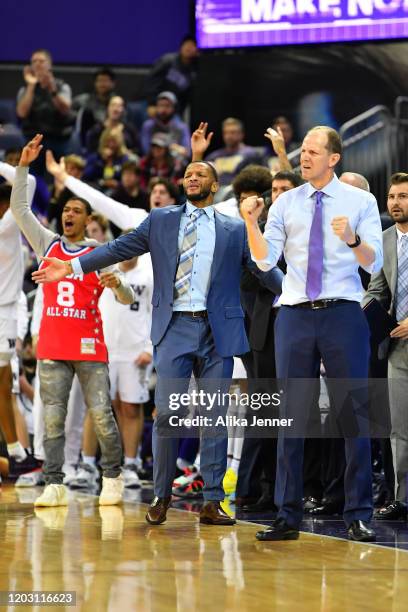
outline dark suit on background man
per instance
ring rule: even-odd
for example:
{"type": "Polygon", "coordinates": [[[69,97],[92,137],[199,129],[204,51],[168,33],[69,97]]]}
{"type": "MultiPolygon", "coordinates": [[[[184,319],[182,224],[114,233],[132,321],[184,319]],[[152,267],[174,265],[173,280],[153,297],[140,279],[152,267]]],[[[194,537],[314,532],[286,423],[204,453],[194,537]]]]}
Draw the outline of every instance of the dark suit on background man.
{"type": "MultiPolygon", "coordinates": [[[[388,358],[389,392],[391,419],[391,444],[395,477],[395,500],[400,507],[390,509],[396,514],[388,517],[389,512],[382,517],[381,510],[379,518],[399,518],[398,514],[406,516],[408,463],[408,340],[387,338],[379,347],[379,356],[388,358]]],[[[373,275],[362,303],[366,304],[373,298],[377,299],[389,313],[395,316],[397,304],[398,270],[399,246],[402,236],[398,231],[396,225],[383,232],[384,263],[381,271],[373,275]]]]}
{"type": "MultiPolygon", "coordinates": [[[[275,317],[273,305],[276,298],[276,294],[265,288],[253,274],[244,271],[241,282],[241,300],[249,322],[249,342],[251,350],[250,355],[250,370],[248,374],[248,387],[250,393],[276,393],[276,380],[274,337],[273,328],[275,317]]],[[[251,437],[251,427],[246,429],[238,473],[237,489],[236,494],[237,498],[249,498],[260,497],[259,503],[252,510],[273,508],[273,494],[276,471],[276,439],[255,437],[251,437]]],[[[248,363],[243,361],[248,371],[248,363]]],[[[281,269],[284,273],[284,266],[279,265],[281,269]]],[[[264,414],[270,417],[272,414],[264,414]]]]}

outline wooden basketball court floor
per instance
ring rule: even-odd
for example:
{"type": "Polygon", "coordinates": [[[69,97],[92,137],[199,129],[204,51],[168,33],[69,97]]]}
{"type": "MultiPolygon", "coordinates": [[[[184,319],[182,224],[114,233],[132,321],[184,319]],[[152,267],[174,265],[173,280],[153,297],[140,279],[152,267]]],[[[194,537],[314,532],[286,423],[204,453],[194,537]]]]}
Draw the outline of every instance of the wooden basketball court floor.
{"type": "MultiPolygon", "coordinates": [[[[134,502],[118,507],[99,508],[95,496],[70,493],[70,505],[66,508],[33,509],[32,502],[40,491],[33,489],[19,492],[11,485],[3,484],[0,500],[0,591],[76,591],[76,605],[65,609],[97,612],[108,611],[166,612],[203,611],[214,612],[295,611],[332,612],[389,611],[396,612],[408,610],[408,551],[376,545],[355,543],[332,537],[303,533],[297,542],[258,543],[254,536],[260,523],[239,522],[236,526],[223,528],[200,525],[196,513],[170,509],[166,524],[152,528],[145,521],[146,504],[134,502]]],[[[43,610],[58,610],[65,607],[29,605],[20,609],[43,610]]],[[[7,606],[0,609],[17,610],[21,607],[7,606]]]]}

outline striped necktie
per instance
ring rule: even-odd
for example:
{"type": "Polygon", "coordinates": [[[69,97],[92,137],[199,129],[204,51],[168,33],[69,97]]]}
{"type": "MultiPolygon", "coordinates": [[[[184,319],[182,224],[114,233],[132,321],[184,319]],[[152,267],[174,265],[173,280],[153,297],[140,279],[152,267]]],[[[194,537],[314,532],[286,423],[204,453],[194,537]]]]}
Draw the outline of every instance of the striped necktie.
{"type": "Polygon", "coordinates": [[[197,220],[204,211],[203,209],[196,209],[190,214],[190,218],[185,227],[182,248],[180,253],[178,266],[174,288],[175,290],[175,299],[186,293],[189,289],[191,281],[194,254],[195,252],[197,240],[197,220]]]}
{"type": "Polygon", "coordinates": [[[408,317],[408,234],[404,234],[401,239],[400,250],[398,256],[398,269],[397,292],[397,300],[396,311],[397,321],[400,321],[408,317]]]}

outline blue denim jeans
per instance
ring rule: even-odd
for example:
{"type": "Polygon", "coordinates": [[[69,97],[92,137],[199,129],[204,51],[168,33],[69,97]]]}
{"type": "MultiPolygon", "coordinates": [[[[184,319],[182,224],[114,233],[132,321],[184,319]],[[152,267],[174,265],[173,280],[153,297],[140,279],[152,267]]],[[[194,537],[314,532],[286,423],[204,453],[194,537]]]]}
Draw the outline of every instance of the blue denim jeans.
{"type": "Polygon", "coordinates": [[[40,394],[44,407],[45,432],[44,443],[45,456],[44,471],[46,484],[62,484],[64,475],[62,468],[64,462],[65,426],[68,400],[74,375],[77,374],[83,393],[87,408],[90,410],[99,444],[101,448],[101,464],[105,476],[113,478],[119,476],[122,453],[122,449],[120,436],[112,410],[109,389],[108,365],[102,362],[80,361],[39,360],[40,394]]]}

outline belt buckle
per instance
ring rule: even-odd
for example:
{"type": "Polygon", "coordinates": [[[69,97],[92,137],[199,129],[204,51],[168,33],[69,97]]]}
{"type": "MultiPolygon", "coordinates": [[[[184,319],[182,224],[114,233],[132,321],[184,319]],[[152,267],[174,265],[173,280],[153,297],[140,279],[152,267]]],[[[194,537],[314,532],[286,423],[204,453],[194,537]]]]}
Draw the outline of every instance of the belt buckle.
{"type": "Polygon", "coordinates": [[[201,312],[200,311],[197,311],[192,313],[193,318],[200,318],[200,314],[197,314],[201,312]]]}
{"type": "Polygon", "coordinates": [[[314,301],[311,302],[311,309],[316,310],[322,309],[327,307],[327,305],[326,300],[320,300],[320,304],[314,301]]]}

